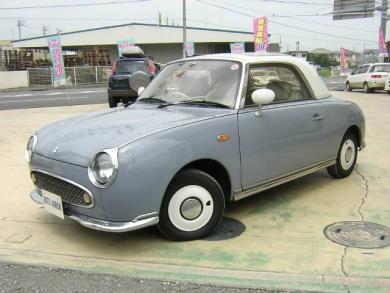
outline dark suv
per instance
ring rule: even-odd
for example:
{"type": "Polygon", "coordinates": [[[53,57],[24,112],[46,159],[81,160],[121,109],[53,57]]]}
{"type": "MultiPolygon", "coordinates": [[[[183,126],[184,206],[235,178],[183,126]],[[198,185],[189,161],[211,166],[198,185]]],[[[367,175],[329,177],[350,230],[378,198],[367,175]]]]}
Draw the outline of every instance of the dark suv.
{"type": "Polygon", "coordinates": [[[137,90],[139,86],[140,76],[145,78],[143,78],[145,85],[141,85],[146,87],[152,77],[149,71],[148,63],[149,57],[146,57],[141,54],[129,54],[117,60],[113,67],[112,74],[108,80],[108,100],[110,108],[116,107],[119,102],[127,103],[132,102],[138,97],[137,90]],[[138,84],[134,87],[132,83],[138,84]],[[138,78],[135,78],[136,74],[138,78]],[[133,82],[134,79],[137,81],[133,82]]]}

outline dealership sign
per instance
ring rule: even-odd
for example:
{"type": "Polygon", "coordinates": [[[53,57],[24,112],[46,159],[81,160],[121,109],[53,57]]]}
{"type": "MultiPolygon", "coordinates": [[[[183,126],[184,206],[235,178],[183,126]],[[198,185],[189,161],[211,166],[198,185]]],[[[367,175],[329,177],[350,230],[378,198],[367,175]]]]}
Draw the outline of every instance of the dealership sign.
{"type": "Polygon", "coordinates": [[[53,85],[55,86],[62,85],[66,84],[66,79],[64,63],[62,53],[61,42],[60,37],[61,36],[58,35],[47,38],[47,39],[49,50],[52,62],[53,70],[53,85]]]}
{"type": "Polygon", "coordinates": [[[235,43],[231,43],[230,45],[231,53],[245,53],[245,44],[242,42],[237,42],[235,43]]]}
{"type": "Polygon", "coordinates": [[[260,17],[262,18],[258,18],[253,21],[254,42],[255,48],[255,52],[266,52],[268,47],[268,40],[269,42],[268,35],[268,24],[267,17],[260,17]]]}
{"type": "Polygon", "coordinates": [[[124,50],[128,49],[129,48],[134,47],[135,43],[135,41],[133,37],[117,41],[118,49],[118,53],[119,57],[121,57],[124,50]]]}

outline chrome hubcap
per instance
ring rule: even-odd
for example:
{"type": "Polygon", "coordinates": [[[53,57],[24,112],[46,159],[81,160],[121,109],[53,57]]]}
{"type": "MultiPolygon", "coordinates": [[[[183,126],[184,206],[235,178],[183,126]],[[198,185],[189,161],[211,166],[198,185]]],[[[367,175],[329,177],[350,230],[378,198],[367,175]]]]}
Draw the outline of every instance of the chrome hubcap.
{"type": "Polygon", "coordinates": [[[189,220],[193,220],[199,217],[203,209],[202,204],[199,199],[195,198],[187,198],[181,205],[180,210],[181,214],[185,219],[189,220]]]}
{"type": "Polygon", "coordinates": [[[344,170],[349,170],[352,166],[354,163],[354,161],[356,153],[356,149],[354,141],[350,139],[349,139],[345,141],[341,149],[340,160],[341,166],[343,169],[344,170]]]}
{"type": "Polygon", "coordinates": [[[346,152],[345,158],[346,162],[350,162],[350,161],[352,158],[352,153],[353,153],[351,148],[349,147],[346,152]]]}

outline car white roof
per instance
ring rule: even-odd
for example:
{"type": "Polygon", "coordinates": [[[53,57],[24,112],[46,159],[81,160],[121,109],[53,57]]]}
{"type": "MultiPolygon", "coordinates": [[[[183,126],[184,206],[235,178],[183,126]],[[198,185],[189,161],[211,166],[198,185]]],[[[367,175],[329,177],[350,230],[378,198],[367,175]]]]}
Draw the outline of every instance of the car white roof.
{"type": "Polygon", "coordinates": [[[296,68],[303,76],[306,80],[308,84],[311,88],[314,95],[314,98],[319,99],[325,98],[330,96],[330,93],[327,88],[323,81],[314,68],[307,62],[300,58],[294,57],[289,55],[273,53],[251,53],[233,54],[226,53],[222,54],[215,54],[198,56],[184,59],[187,60],[197,60],[204,59],[217,60],[215,59],[223,60],[227,60],[240,62],[248,64],[270,63],[274,63],[287,64],[292,66],[296,68]]]}

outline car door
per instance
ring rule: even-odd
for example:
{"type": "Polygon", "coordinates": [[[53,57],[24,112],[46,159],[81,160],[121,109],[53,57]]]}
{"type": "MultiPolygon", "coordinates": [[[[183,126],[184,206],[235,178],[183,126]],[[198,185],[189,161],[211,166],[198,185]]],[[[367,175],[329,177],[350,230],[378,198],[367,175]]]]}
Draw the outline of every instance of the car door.
{"type": "Polygon", "coordinates": [[[364,82],[367,81],[368,75],[368,71],[370,67],[370,65],[364,65],[360,67],[359,74],[357,74],[356,87],[361,88],[363,88],[364,82]]]}
{"type": "Polygon", "coordinates": [[[357,85],[358,75],[361,68],[361,66],[360,66],[356,68],[351,74],[348,78],[348,81],[351,87],[357,87],[357,85]]]}
{"type": "Polygon", "coordinates": [[[240,144],[242,179],[242,188],[246,189],[273,178],[311,166],[332,156],[326,146],[326,110],[319,100],[312,99],[310,93],[298,71],[291,66],[276,64],[250,66],[249,71],[245,107],[239,110],[238,117],[240,144]],[[258,88],[268,88],[275,92],[275,103],[263,106],[260,117],[255,115],[257,108],[251,100],[251,93],[258,88]],[[258,83],[251,75],[251,71],[260,69],[278,72],[278,79],[271,79],[265,84],[258,83]]]}

